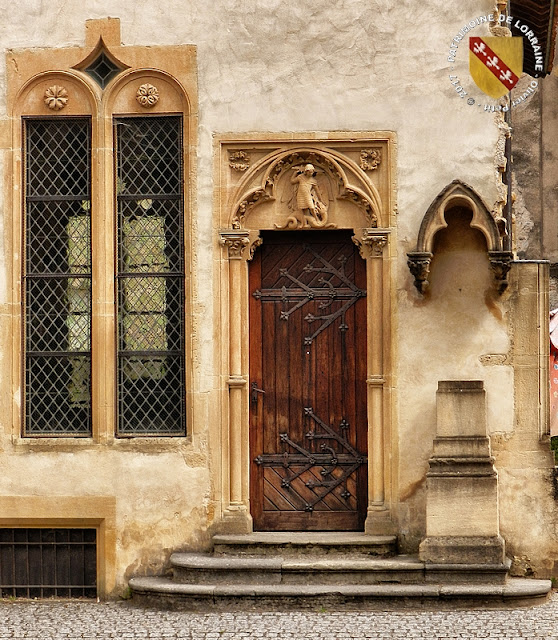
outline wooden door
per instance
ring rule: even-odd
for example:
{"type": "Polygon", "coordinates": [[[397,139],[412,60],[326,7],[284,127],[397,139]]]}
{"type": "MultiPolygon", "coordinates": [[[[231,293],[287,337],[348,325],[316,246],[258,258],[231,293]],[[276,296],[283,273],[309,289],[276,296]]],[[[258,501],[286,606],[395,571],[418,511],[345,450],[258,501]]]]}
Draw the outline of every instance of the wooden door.
{"type": "Polygon", "coordinates": [[[250,265],[250,388],[251,504],[255,530],[358,530],[363,529],[367,500],[366,324],[366,282],[365,261],[361,258],[349,232],[329,231],[303,232],[263,232],[263,242],[250,265]]]}

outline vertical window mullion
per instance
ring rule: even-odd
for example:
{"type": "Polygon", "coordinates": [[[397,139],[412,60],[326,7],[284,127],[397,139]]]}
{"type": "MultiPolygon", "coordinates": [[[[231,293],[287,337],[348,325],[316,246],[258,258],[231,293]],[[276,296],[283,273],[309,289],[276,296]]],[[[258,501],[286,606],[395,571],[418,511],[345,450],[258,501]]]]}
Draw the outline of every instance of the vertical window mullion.
{"type": "Polygon", "coordinates": [[[25,119],[25,269],[24,273],[25,335],[25,411],[24,436],[91,436],[91,243],[90,220],[91,148],[90,120],[85,118],[25,119]]]}
{"type": "Polygon", "coordinates": [[[118,436],[185,435],[184,386],[184,290],[183,229],[182,120],[179,116],[118,118],[115,122],[116,153],[117,230],[118,370],[118,436]]]}

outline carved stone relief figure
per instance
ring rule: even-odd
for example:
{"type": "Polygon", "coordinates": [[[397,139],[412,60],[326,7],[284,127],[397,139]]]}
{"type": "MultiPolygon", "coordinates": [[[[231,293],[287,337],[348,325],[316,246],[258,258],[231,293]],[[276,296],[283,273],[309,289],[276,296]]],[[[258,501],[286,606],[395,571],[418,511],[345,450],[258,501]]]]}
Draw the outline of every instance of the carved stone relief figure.
{"type": "Polygon", "coordinates": [[[328,222],[328,213],[329,201],[331,200],[329,183],[323,170],[316,170],[312,163],[290,167],[296,173],[291,177],[290,182],[293,186],[292,192],[288,201],[288,207],[295,214],[288,217],[283,225],[275,225],[277,229],[314,228],[332,228],[337,226],[328,222]]]}
{"type": "MultiPolygon", "coordinates": [[[[251,142],[248,150],[238,150],[239,141],[235,139],[233,148],[223,147],[223,167],[227,169],[223,179],[230,187],[234,202],[228,224],[233,229],[241,230],[245,227],[260,229],[320,229],[377,227],[379,214],[383,207],[380,193],[354,158],[348,156],[345,142],[327,143],[334,148],[318,148],[290,141],[274,148],[270,141],[258,147],[258,141],[251,142]]],[[[360,146],[353,153],[361,151],[360,146]]]]}

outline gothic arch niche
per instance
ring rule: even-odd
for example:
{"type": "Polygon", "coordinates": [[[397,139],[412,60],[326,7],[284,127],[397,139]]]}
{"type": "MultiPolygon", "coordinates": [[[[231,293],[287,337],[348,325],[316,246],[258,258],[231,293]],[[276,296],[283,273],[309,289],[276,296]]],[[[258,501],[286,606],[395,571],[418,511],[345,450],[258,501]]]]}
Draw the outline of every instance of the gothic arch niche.
{"type": "Polygon", "coordinates": [[[252,382],[249,378],[249,341],[250,335],[248,265],[262,241],[260,231],[299,231],[301,239],[306,231],[351,230],[361,256],[366,260],[367,316],[367,341],[361,352],[366,359],[366,387],[368,447],[368,503],[365,531],[369,533],[390,533],[394,530],[393,499],[396,462],[391,447],[390,345],[391,325],[391,232],[394,224],[393,159],[394,134],[382,132],[377,134],[327,134],[321,139],[311,136],[295,139],[287,134],[273,137],[224,137],[217,141],[216,158],[217,187],[216,202],[219,215],[215,225],[222,248],[220,266],[222,295],[220,302],[223,343],[220,348],[223,380],[220,435],[222,471],[221,529],[228,532],[252,530],[249,495],[250,475],[249,420],[252,382]]]}
{"type": "Polygon", "coordinates": [[[469,226],[479,231],[483,236],[494,277],[495,288],[501,295],[508,286],[507,275],[511,266],[512,253],[503,250],[503,239],[506,235],[505,222],[499,218],[495,219],[479,195],[468,185],[456,179],[442,190],[429,207],[423,219],[420,227],[415,251],[408,253],[408,266],[414,278],[414,285],[421,294],[426,293],[429,287],[430,266],[435,250],[435,238],[438,232],[448,227],[446,214],[457,208],[467,213],[470,218],[469,226]]]}
{"type": "MultiPolygon", "coordinates": [[[[462,299],[466,295],[478,295],[477,304],[482,304],[487,291],[492,288],[492,280],[490,266],[486,249],[486,239],[481,231],[471,225],[472,213],[469,208],[461,206],[453,206],[445,211],[446,227],[437,232],[433,240],[433,255],[429,280],[430,282],[431,299],[443,298],[443,303],[446,307],[453,298],[462,299]]],[[[470,307],[477,306],[469,302],[470,307]]]]}

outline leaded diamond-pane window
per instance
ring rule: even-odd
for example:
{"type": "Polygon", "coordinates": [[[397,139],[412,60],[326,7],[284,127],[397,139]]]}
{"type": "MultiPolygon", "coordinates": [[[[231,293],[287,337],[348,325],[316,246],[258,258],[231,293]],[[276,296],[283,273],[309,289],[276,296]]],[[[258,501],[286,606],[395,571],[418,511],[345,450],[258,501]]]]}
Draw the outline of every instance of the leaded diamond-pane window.
{"type": "Polygon", "coordinates": [[[97,58],[84,70],[91,77],[104,89],[113,78],[120,73],[123,69],[115,64],[104,52],[101,52],[97,58]]]}
{"type": "Polygon", "coordinates": [[[90,124],[87,118],[66,118],[54,120],[25,120],[25,182],[26,186],[24,299],[25,303],[25,419],[24,434],[28,436],[46,436],[61,435],[88,436],[91,432],[90,384],[91,374],[90,340],[91,332],[90,143],[90,124]]]}
{"type": "Polygon", "coordinates": [[[118,434],[122,436],[141,435],[185,435],[184,388],[184,336],[183,195],[181,117],[163,117],[133,117],[117,119],[115,123],[117,147],[118,252],[118,434]]]}

